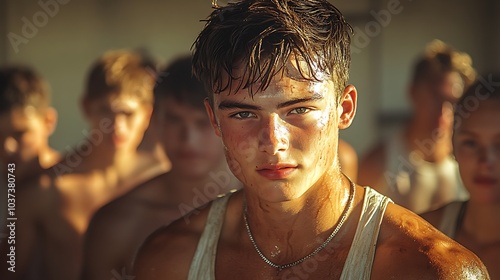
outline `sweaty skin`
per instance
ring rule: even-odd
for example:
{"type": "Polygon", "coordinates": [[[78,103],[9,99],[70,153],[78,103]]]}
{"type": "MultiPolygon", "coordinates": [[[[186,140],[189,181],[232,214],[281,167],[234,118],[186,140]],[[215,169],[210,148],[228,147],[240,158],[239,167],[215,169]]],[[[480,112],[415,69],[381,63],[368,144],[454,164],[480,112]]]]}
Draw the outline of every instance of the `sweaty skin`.
{"type": "MultiPolygon", "coordinates": [[[[250,98],[248,90],[242,89],[235,93],[222,92],[215,95],[213,107],[206,103],[207,110],[216,133],[222,137],[226,150],[226,157],[234,174],[243,183],[244,189],[230,197],[218,243],[215,264],[216,279],[281,279],[283,275],[314,279],[338,279],[351,246],[361,209],[364,188],[357,186],[353,209],[348,212],[348,218],[338,233],[325,249],[329,254],[321,256],[323,262],[317,262],[317,268],[306,272],[294,267],[278,272],[263,261],[250,242],[243,220],[243,212],[246,205],[250,228],[260,250],[275,263],[282,264],[290,263],[307,255],[329,236],[346,206],[350,191],[350,182],[340,175],[336,151],[339,129],[348,128],[355,114],[357,93],[353,86],[347,86],[341,95],[340,103],[334,93],[334,83],[327,81],[317,84],[307,81],[299,81],[286,77],[273,80],[268,88],[250,98]]],[[[372,273],[372,279],[469,279],[473,277],[488,279],[485,268],[476,256],[438,231],[415,214],[392,203],[385,212],[377,245],[372,273]]],[[[180,220],[150,236],[139,252],[135,265],[135,276],[141,280],[164,279],[186,279],[197,244],[206,223],[209,206],[187,223],[180,220]]]]}

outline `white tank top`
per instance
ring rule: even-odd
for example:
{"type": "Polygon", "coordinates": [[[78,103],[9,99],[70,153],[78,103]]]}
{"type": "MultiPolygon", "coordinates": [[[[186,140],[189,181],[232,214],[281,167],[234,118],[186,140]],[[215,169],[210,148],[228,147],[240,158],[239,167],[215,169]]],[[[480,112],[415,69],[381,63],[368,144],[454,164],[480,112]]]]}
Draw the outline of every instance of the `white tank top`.
{"type": "MultiPolygon", "coordinates": [[[[366,186],[362,210],[357,228],[351,248],[347,257],[340,279],[344,280],[351,279],[370,279],[371,272],[380,226],[386,207],[391,200],[366,186]]],[[[209,212],[206,225],[199,242],[189,270],[188,280],[215,280],[215,265],[217,245],[224,219],[226,207],[229,195],[214,201],[209,212]]]]}
{"type": "Polygon", "coordinates": [[[401,131],[397,131],[387,142],[386,149],[386,165],[383,180],[378,185],[380,193],[389,197],[396,203],[418,214],[434,210],[447,204],[453,201],[463,201],[468,199],[468,194],[461,180],[457,163],[451,156],[439,163],[428,162],[411,156],[402,140],[403,136],[401,131]]]}

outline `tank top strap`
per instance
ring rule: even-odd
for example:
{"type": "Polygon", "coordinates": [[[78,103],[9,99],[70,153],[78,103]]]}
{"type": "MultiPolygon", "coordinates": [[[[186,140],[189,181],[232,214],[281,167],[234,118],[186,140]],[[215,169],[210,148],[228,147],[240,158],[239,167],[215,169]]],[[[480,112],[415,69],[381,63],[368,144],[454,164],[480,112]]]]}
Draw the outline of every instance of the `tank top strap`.
{"type": "Polygon", "coordinates": [[[198,243],[189,271],[188,280],[196,280],[200,279],[215,280],[215,263],[217,246],[224,219],[227,203],[231,194],[229,194],[213,201],[207,217],[207,221],[203,232],[198,243]]]}
{"type": "Polygon", "coordinates": [[[341,279],[370,279],[371,271],[373,262],[381,223],[388,203],[392,201],[387,197],[382,195],[369,187],[365,187],[365,191],[362,210],[354,238],[341,275],[341,279]]]}

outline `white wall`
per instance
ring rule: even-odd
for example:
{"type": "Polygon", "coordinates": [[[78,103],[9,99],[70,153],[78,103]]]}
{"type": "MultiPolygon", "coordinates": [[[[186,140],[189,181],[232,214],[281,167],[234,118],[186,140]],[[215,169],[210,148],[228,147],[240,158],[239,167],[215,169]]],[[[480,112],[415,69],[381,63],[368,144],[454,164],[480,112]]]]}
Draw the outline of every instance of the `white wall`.
{"type": "MultiPolygon", "coordinates": [[[[177,55],[188,51],[197,34],[204,25],[199,20],[205,18],[211,12],[211,1],[205,0],[188,1],[156,0],[133,1],[125,0],[40,0],[44,3],[58,3],[58,10],[44,22],[40,16],[44,11],[37,1],[1,0],[0,5],[0,16],[5,13],[0,24],[0,63],[22,62],[32,64],[53,86],[53,103],[60,115],[59,127],[51,139],[51,145],[60,150],[75,144],[83,137],[82,132],[86,123],[81,117],[78,103],[87,69],[95,58],[108,49],[123,48],[146,48],[161,62],[167,62],[177,55]],[[33,15],[38,15],[38,30],[29,36],[27,43],[14,47],[7,37],[10,32],[23,36],[23,16],[33,23],[33,15]]],[[[397,0],[332,0],[346,16],[356,29],[369,35],[368,40],[362,41],[359,32],[353,37],[353,45],[351,82],[356,85],[360,93],[358,115],[352,127],[342,133],[342,137],[352,143],[359,153],[363,153],[380,135],[378,116],[382,113],[390,114],[402,110],[409,110],[404,93],[412,62],[427,42],[435,38],[443,39],[461,50],[469,52],[475,60],[475,64],[480,71],[498,69],[500,38],[498,34],[500,23],[500,6],[496,0],[463,1],[441,0],[400,0],[398,7],[403,8],[382,27],[373,14],[389,9],[397,0]],[[381,26],[377,32],[376,23],[381,26]]]]}

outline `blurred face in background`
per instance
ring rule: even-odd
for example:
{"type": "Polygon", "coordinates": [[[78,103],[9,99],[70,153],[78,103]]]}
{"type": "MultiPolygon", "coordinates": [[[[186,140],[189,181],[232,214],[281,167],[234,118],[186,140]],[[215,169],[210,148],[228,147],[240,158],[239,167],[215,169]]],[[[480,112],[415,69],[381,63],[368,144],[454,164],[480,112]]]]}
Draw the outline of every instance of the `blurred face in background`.
{"type": "Polygon", "coordinates": [[[500,99],[480,101],[478,108],[470,113],[469,117],[462,119],[462,123],[456,129],[454,135],[454,151],[456,159],[459,164],[460,173],[465,186],[469,192],[471,201],[475,201],[481,203],[500,203],[500,99]]]}
{"type": "Polygon", "coordinates": [[[411,99],[413,103],[414,110],[416,117],[433,129],[438,129],[440,134],[445,133],[450,136],[453,122],[453,106],[462,95],[464,90],[463,80],[457,72],[449,72],[436,77],[432,77],[414,84],[411,90],[411,99]]]}
{"type": "Polygon", "coordinates": [[[103,136],[102,142],[96,145],[104,145],[105,148],[115,152],[135,152],[142,139],[149,124],[152,108],[150,104],[142,102],[139,98],[133,96],[122,94],[106,96],[99,99],[83,101],[87,119],[90,124],[92,130],[99,129],[103,136]]]}
{"type": "Polygon", "coordinates": [[[41,112],[36,110],[33,106],[17,108],[0,115],[0,161],[7,163],[15,163],[18,169],[22,165],[38,158],[41,153],[48,149],[48,139],[54,130],[56,124],[57,114],[53,108],[47,108],[41,112]]]}
{"type": "Polygon", "coordinates": [[[172,165],[171,171],[179,175],[191,178],[208,176],[209,172],[222,163],[224,163],[224,155],[222,141],[214,132],[204,107],[194,107],[185,103],[181,103],[177,101],[172,97],[166,97],[156,101],[158,105],[154,115],[154,123],[157,136],[172,165]]]}

